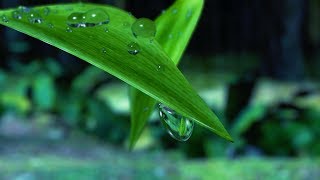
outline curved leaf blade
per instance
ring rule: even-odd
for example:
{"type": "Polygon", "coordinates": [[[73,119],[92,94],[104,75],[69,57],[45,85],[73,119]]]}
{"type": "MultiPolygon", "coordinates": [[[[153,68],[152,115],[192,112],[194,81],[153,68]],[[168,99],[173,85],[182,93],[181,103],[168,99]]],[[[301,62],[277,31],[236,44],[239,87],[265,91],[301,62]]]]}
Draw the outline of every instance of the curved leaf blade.
{"type": "MultiPolygon", "coordinates": [[[[212,121],[209,119],[217,119],[215,116],[203,101],[197,94],[171,60],[156,41],[152,43],[147,39],[135,38],[132,34],[130,26],[136,19],[126,12],[110,6],[105,6],[93,4],[66,4],[62,5],[45,6],[51,9],[50,15],[45,17],[45,21],[40,24],[33,24],[25,20],[19,20],[11,17],[12,9],[0,11],[0,16],[5,15],[8,21],[0,21],[1,24],[14,29],[45,42],[82,59],[99,68],[115,76],[124,81],[160,102],[164,103],[183,115],[187,117],[195,120],[207,127],[212,127],[212,121]],[[108,12],[110,19],[110,23],[106,26],[102,26],[89,28],[77,28],[72,31],[67,32],[66,19],[71,12],[83,12],[95,8],[101,8],[108,12]],[[141,48],[141,52],[136,55],[132,55],[127,52],[127,45],[132,42],[137,42],[141,48]],[[159,72],[157,68],[160,64],[164,71],[159,72]],[[104,31],[107,26],[109,32],[104,31]]],[[[229,135],[221,124],[212,129],[225,138],[231,139],[229,135]]],[[[35,10],[43,11],[44,6],[42,7],[36,7],[35,10]]]]}
{"type": "MultiPolygon", "coordinates": [[[[176,65],[178,64],[191,38],[198,21],[201,15],[202,10],[203,6],[203,0],[178,0],[171,6],[162,14],[156,19],[157,31],[156,39],[165,51],[176,65]]],[[[138,140],[148,120],[157,101],[140,91],[130,86],[131,104],[131,128],[129,140],[129,148],[132,149],[138,140]]],[[[217,117],[213,120],[215,124],[211,124],[211,130],[215,128],[215,126],[222,126],[217,117]]],[[[224,135],[220,134],[223,137],[228,137],[228,133],[224,135]]],[[[225,138],[230,140],[232,138],[225,138]]]]}

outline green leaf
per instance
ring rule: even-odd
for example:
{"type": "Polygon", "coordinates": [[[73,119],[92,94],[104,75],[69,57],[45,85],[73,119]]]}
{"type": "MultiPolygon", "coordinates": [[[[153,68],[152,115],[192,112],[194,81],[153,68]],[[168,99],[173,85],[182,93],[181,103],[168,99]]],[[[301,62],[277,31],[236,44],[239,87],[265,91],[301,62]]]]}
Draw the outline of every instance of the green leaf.
{"type": "Polygon", "coordinates": [[[210,109],[198,95],[172,61],[157,42],[146,38],[137,38],[133,36],[130,26],[136,19],[128,13],[119,9],[110,6],[91,4],[66,4],[62,5],[45,6],[33,8],[41,13],[44,19],[43,23],[37,24],[30,23],[25,17],[21,20],[11,17],[13,9],[5,10],[0,10],[0,24],[7,26],[59,48],[92,64],[115,76],[160,102],[165,104],[174,109],[179,113],[209,128],[223,137],[231,140],[231,138],[217,118],[210,109]],[[96,8],[100,8],[108,12],[110,19],[110,24],[93,27],[71,29],[73,31],[67,30],[66,18],[73,12],[85,12],[96,8]],[[127,45],[132,42],[140,44],[141,50],[137,55],[128,54],[127,45]],[[47,17],[43,12],[45,11],[44,7],[49,8],[50,12],[47,17]],[[157,68],[161,66],[161,71],[157,68]]]}
{"type": "MultiPolygon", "coordinates": [[[[156,39],[175,64],[178,64],[191,38],[201,14],[203,6],[203,0],[178,0],[156,19],[157,30],[156,39]]],[[[131,102],[131,130],[129,140],[129,148],[132,149],[142,133],[146,123],[152,112],[157,101],[151,97],[132,87],[130,87],[131,102]]],[[[206,120],[195,119],[202,125],[203,125],[219,135],[229,140],[231,140],[230,136],[226,132],[216,116],[212,113],[209,113],[208,108],[206,110],[209,115],[206,120]]],[[[196,104],[195,108],[199,108],[196,104]]]]}

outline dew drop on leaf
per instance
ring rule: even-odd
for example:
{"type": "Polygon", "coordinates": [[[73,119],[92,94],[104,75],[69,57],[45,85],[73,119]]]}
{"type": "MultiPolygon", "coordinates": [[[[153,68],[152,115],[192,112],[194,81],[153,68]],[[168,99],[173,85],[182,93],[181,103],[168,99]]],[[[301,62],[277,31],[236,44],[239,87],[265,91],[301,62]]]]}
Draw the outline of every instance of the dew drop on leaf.
{"type": "Polygon", "coordinates": [[[156,70],[159,72],[164,72],[165,70],[164,66],[160,64],[159,63],[156,67],[156,70]]]}
{"type": "Polygon", "coordinates": [[[130,54],[135,55],[139,53],[140,51],[140,45],[139,44],[135,42],[132,42],[127,45],[127,49],[130,54]]]}
{"type": "Polygon", "coordinates": [[[6,23],[10,22],[9,21],[8,18],[4,15],[2,15],[1,18],[2,21],[6,23]]]}
{"type": "Polygon", "coordinates": [[[55,26],[51,23],[49,23],[46,25],[50,28],[53,28],[55,26]]]}
{"type": "Polygon", "coordinates": [[[86,27],[85,23],[84,25],[85,18],[84,14],[79,12],[73,12],[75,13],[71,13],[67,18],[67,25],[73,28],[75,28],[86,27]]]}
{"type": "Polygon", "coordinates": [[[146,18],[141,18],[139,19],[138,19],[132,24],[131,29],[134,36],[138,37],[151,38],[155,37],[156,31],[156,27],[155,23],[151,20],[146,18]]]}
{"type": "Polygon", "coordinates": [[[108,53],[107,52],[106,48],[102,48],[102,53],[104,54],[108,53]]]}
{"type": "Polygon", "coordinates": [[[105,32],[109,32],[109,28],[106,27],[104,30],[105,32]]]}
{"type": "Polygon", "coordinates": [[[66,32],[70,33],[74,31],[69,27],[67,27],[66,30],[66,32]]]}
{"type": "Polygon", "coordinates": [[[162,123],[171,137],[179,141],[187,141],[191,136],[193,131],[194,125],[194,121],[190,120],[183,116],[166,106],[160,103],[161,104],[158,104],[160,119],[162,123]]]}
{"type": "Polygon", "coordinates": [[[26,12],[28,20],[30,23],[36,24],[39,24],[43,22],[43,18],[41,16],[38,12],[34,10],[30,10],[27,14],[26,12]]]}
{"type": "Polygon", "coordinates": [[[49,7],[45,7],[44,9],[43,7],[43,13],[46,17],[47,16],[49,15],[51,11],[49,7]]]}
{"type": "Polygon", "coordinates": [[[21,20],[23,18],[23,14],[21,10],[16,10],[12,12],[12,18],[21,20]]]}
{"type": "Polygon", "coordinates": [[[84,16],[85,16],[85,23],[87,27],[92,27],[100,25],[107,24],[110,22],[110,18],[108,13],[102,9],[98,8],[94,9],[93,9],[86,12],[84,16]]]}

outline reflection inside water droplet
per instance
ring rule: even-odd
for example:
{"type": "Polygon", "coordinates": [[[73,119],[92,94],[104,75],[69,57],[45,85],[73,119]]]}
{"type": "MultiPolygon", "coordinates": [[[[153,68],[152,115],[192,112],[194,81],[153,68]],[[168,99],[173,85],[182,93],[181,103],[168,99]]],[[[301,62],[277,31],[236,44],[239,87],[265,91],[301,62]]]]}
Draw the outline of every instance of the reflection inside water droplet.
{"type": "Polygon", "coordinates": [[[179,141],[187,141],[191,136],[193,131],[194,125],[194,121],[190,120],[183,116],[166,106],[160,103],[161,104],[158,104],[160,119],[162,123],[171,137],[179,141]]]}
{"type": "Polygon", "coordinates": [[[140,48],[139,44],[135,42],[132,42],[127,45],[127,49],[130,54],[135,55],[139,53],[140,52],[140,48]]]}
{"type": "Polygon", "coordinates": [[[159,64],[156,66],[157,71],[160,72],[164,72],[165,69],[163,65],[159,64]]]}
{"type": "Polygon", "coordinates": [[[29,22],[35,24],[39,24],[43,22],[43,18],[41,16],[38,12],[34,10],[31,10],[27,13],[26,14],[29,22]]]}
{"type": "Polygon", "coordinates": [[[20,10],[16,10],[12,12],[12,18],[16,19],[20,19],[18,20],[22,19],[23,15],[21,11],[20,10]]]}
{"type": "Polygon", "coordinates": [[[8,18],[4,15],[2,15],[1,18],[3,22],[8,23],[9,22],[8,18]]]}

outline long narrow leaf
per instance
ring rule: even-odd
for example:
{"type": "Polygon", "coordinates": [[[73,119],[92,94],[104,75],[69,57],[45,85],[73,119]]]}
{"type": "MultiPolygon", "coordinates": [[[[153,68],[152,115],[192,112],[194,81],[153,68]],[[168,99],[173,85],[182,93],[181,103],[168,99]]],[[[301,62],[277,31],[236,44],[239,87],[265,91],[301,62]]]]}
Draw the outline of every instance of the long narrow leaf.
{"type": "Polygon", "coordinates": [[[14,9],[4,10],[0,10],[0,24],[4,25],[43,41],[82,59],[100,68],[124,81],[160,102],[164,103],[183,115],[194,120],[226,138],[231,139],[229,135],[208,107],[190,85],[182,74],[157,42],[148,39],[136,38],[132,34],[130,26],[136,19],[126,12],[110,6],[91,4],[67,4],[63,5],[44,6],[33,9],[40,12],[43,18],[42,23],[32,23],[26,18],[20,19],[11,17],[14,9]],[[107,11],[110,17],[110,24],[93,27],[69,29],[66,23],[67,17],[73,12],[85,12],[97,8],[107,11]],[[135,42],[139,44],[140,48],[140,52],[136,55],[129,54],[127,46],[130,42],[135,42]],[[48,8],[51,10],[48,15],[44,13],[48,8]]]}
{"type": "MultiPolygon", "coordinates": [[[[156,19],[157,31],[156,39],[165,51],[176,65],[178,64],[191,38],[198,21],[200,17],[203,6],[203,0],[177,0],[175,3],[156,19]]],[[[150,116],[157,101],[151,97],[136,89],[130,86],[131,102],[131,129],[129,141],[130,141],[129,147],[132,149],[139,138],[144,128],[147,121],[150,116]]],[[[219,131],[222,126],[217,117],[213,116],[211,124],[206,124],[206,128],[207,127],[223,137],[230,139],[225,131],[219,131]]]]}

